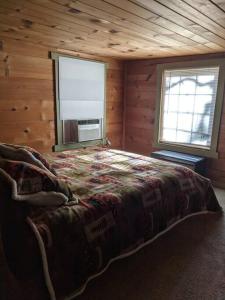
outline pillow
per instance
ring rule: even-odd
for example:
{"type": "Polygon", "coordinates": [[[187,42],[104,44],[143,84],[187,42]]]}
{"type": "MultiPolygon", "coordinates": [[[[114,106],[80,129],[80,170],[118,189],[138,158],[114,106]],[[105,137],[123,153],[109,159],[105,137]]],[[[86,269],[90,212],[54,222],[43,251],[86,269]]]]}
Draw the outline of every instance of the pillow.
{"type": "Polygon", "coordinates": [[[25,162],[19,161],[15,161],[4,159],[0,159],[0,176],[4,176],[12,185],[12,199],[19,201],[25,201],[33,205],[60,205],[65,203],[68,201],[74,200],[73,195],[69,188],[67,184],[49,172],[40,168],[36,166],[25,162]]]}
{"type": "Polygon", "coordinates": [[[37,166],[45,170],[49,171],[55,175],[55,171],[50,166],[50,165],[44,157],[37,151],[27,146],[14,145],[1,143],[0,146],[0,156],[7,159],[19,161],[23,161],[37,166]]]}

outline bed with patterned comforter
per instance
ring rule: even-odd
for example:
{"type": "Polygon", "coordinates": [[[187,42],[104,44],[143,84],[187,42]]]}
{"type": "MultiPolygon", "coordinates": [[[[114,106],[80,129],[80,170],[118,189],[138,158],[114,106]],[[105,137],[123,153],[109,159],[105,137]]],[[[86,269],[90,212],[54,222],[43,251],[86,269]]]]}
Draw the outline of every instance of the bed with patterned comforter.
{"type": "Polygon", "coordinates": [[[26,218],[39,245],[47,287],[52,299],[70,299],[84,290],[85,286],[90,279],[102,273],[109,265],[114,260],[131,254],[150,242],[157,236],[188,216],[201,213],[216,212],[221,210],[213,191],[210,181],[187,168],[178,165],[131,153],[99,147],[92,147],[88,148],[49,154],[44,157],[55,171],[58,178],[68,185],[74,197],[63,205],[39,206],[30,205],[26,218]]]}

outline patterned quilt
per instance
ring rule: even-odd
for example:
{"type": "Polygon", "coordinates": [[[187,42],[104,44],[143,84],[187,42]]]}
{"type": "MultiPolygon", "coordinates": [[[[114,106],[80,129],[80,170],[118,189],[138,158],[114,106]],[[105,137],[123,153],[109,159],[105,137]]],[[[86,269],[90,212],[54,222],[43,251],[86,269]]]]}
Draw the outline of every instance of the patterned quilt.
{"type": "Polygon", "coordinates": [[[61,206],[41,207],[34,207],[30,209],[28,221],[33,230],[38,241],[42,255],[46,282],[52,299],[60,299],[66,296],[72,297],[82,291],[88,280],[106,269],[111,261],[129,255],[151,241],[152,238],[180,220],[192,214],[210,211],[220,211],[220,207],[215,196],[209,180],[184,167],[155,159],[126,152],[101,148],[92,147],[90,148],[70,151],[66,151],[45,156],[55,170],[58,177],[67,183],[78,200],[78,203],[71,201],[61,206]]]}

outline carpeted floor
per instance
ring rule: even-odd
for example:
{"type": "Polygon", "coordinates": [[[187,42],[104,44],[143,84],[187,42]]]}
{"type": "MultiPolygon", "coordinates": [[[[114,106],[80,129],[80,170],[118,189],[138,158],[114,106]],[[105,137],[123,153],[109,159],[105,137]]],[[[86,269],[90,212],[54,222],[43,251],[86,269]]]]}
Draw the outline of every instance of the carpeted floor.
{"type": "MultiPolygon", "coordinates": [[[[114,263],[110,267],[103,275],[89,283],[85,292],[76,299],[79,300],[158,300],[225,300],[225,216],[213,214],[192,217],[184,221],[151,244],[132,256],[114,263]]],[[[34,287],[30,287],[20,300],[42,300],[47,299],[44,292],[34,292],[34,287]]],[[[223,207],[225,212],[225,191],[216,189],[216,193],[220,203],[223,207]]],[[[11,300],[19,300],[18,295],[11,290],[8,284],[8,292],[11,296],[4,299],[11,300]]],[[[26,286],[30,285],[23,285],[23,290],[26,286]]]]}
{"type": "MultiPolygon", "coordinates": [[[[105,274],[89,284],[84,294],[77,298],[79,300],[123,300],[127,299],[132,300],[203,300],[225,300],[225,217],[220,215],[209,215],[196,216],[186,220],[158,239],[150,245],[131,257],[117,262],[112,265],[105,274]]],[[[216,193],[220,203],[223,207],[225,212],[225,191],[216,189],[216,193]]]]}

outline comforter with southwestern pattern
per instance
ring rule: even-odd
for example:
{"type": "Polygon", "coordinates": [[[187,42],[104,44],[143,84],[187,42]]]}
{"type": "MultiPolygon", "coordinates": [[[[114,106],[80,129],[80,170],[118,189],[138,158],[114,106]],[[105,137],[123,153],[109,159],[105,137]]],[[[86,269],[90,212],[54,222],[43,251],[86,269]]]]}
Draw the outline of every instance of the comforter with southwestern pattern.
{"type": "Polygon", "coordinates": [[[40,207],[31,208],[28,215],[28,222],[32,227],[39,242],[45,267],[45,276],[52,299],[59,299],[64,296],[74,295],[80,291],[89,278],[105,269],[110,262],[116,258],[124,256],[133,252],[151,240],[155,236],[183,218],[191,214],[207,211],[219,211],[220,207],[215,196],[209,180],[184,167],[151,158],[117,150],[110,150],[105,148],[91,147],[91,148],[68,151],[47,155],[46,158],[55,170],[58,177],[66,182],[78,200],[78,204],[72,201],[62,206],[40,207]]]}

